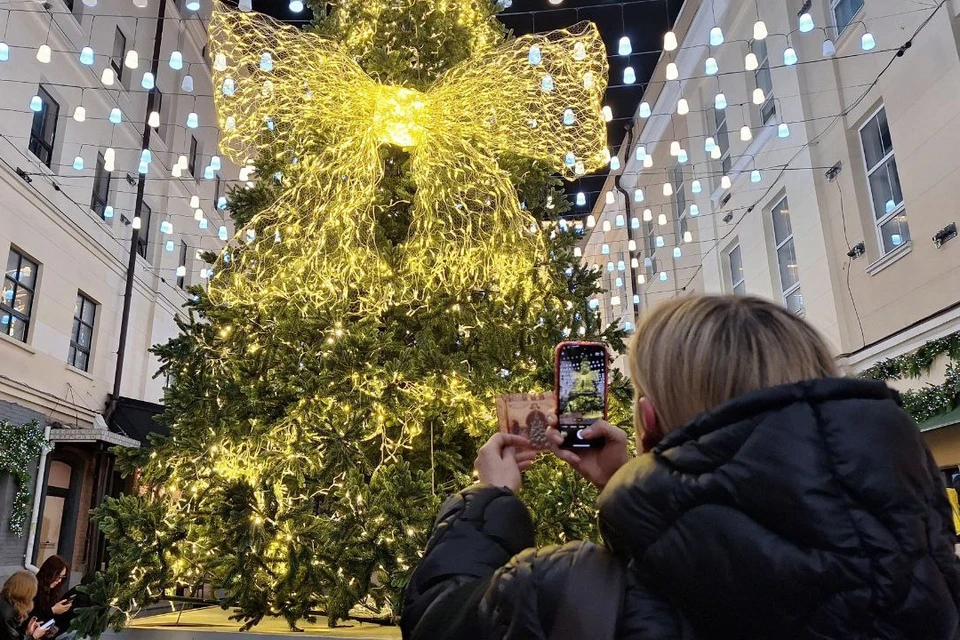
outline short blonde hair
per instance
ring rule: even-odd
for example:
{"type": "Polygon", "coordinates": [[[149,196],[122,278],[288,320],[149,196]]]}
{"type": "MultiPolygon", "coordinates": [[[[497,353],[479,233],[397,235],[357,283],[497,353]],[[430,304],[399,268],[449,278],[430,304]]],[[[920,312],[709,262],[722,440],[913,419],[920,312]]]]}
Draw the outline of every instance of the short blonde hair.
{"type": "Polygon", "coordinates": [[[7,599],[14,607],[21,623],[26,619],[34,604],[33,600],[37,592],[38,582],[34,574],[26,570],[19,570],[9,577],[0,590],[0,597],[7,599]]]}
{"type": "Polygon", "coordinates": [[[652,309],[641,320],[629,348],[630,371],[635,393],[635,420],[640,427],[639,398],[647,397],[655,408],[660,428],[665,433],[681,427],[697,415],[747,392],[778,385],[838,375],[835,362],[823,338],[804,320],[780,306],[758,298],[723,296],[693,296],[665,302],[652,309]]]}

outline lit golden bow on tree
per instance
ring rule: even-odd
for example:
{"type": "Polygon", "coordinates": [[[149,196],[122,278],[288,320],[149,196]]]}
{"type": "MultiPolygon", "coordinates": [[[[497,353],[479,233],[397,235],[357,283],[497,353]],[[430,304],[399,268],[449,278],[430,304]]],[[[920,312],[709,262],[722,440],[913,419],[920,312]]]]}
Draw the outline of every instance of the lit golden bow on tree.
{"type": "Polygon", "coordinates": [[[609,159],[601,107],[607,76],[606,50],[594,24],[581,23],[566,31],[526,36],[481,48],[472,58],[447,71],[426,92],[375,82],[336,42],[280,24],[257,14],[237,12],[218,4],[209,27],[216,101],[224,153],[240,166],[261,152],[278,153],[291,162],[282,174],[283,195],[252,222],[259,236],[253,251],[245,250],[221,275],[210,293],[224,295],[227,288],[241,300],[284,300],[329,305],[346,300],[368,307],[422,300],[435,290],[458,291],[525,286],[536,261],[544,259],[540,235],[530,228],[536,221],[521,208],[509,174],[497,163],[506,153],[537,159],[570,179],[603,166],[609,159]],[[392,205],[378,202],[379,186],[385,174],[385,149],[391,145],[409,152],[408,172],[417,188],[411,196],[409,230],[401,242],[386,238],[381,226],[392,205]]]}

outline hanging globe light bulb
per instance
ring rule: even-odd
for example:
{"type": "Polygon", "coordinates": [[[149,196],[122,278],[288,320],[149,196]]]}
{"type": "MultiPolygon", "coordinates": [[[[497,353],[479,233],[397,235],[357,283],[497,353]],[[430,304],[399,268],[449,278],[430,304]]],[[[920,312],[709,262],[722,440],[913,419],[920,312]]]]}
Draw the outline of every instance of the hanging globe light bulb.
{"type": "Polygon", "coordinates": [[[658,225],[661,226],[665,226],[667,223],[667,218],[666,214],[662,213],[658,215],[658,225]]]}
{"type": "Polygon", "coordinates": [[[728,104],[725,94],[721,92],[716,95],[715,100],[715,108],[718,110],[723,110],[727,108],[728,104]]]}
{"type": "Polygon", "coordinates": [[[782,139],[790,137],[791,134],[789,126],[787,123],[781,123],[778,128],[778,137],[782,139]]]}
{"type": "Polygon", "coordinates": [[[610,171],[616,171],[621,168],[621,164],[620,160],[618,156],[612,156],[610,162],[610,171]]]}
{"type": "Polygon", "coordinates": [[[624,84],[628,85],[632,84],[636,82],[636,77],[634,68],[631,66],[627,66],[624,70],[623,76],[623,80],[624,84]]]}
{"type": "Polygon", "coordinates": [[[174,251],[174,242],[171,240],[167,240],[165,243],[165,251],[170,252],[174,251]]]}
{"type": "Polygon", "coordinates": [[[204,219],[200,220],[198,224],[198,228],[201,230],[206,230],[208,227],[208,221],[205,217],[204,219]]]}
{"type": "Polygon", "coordinates": [[[52,53],[50,46],[48,44],[44,44],[39,47],[37,52],[36,59],[41,63],[45,64],[50,62],[52,53]]]}
{"type": "Polygon", "coordinates": [[[4,62],[9,60],[9,45],[5,42],[0,42],[0,62],[4,62]]]}
{"type": "Polygon", "coordinates": [[[815,24],[812,16],[808,11],[803,13],[799,17],[798,28],[800,32],[807,33],[811,31],[815,28],[815,24]]]}
{"type": "Polygon", "coordinates": [[[686,231],[685,231],[683,235],[683,239],[684,243],[688,243],[692,242],[693,239],[692,232],[688,230],[686,231]]]}
{"type": "Polygon", "coordinates": [[[141,161],[138,168],[138,173],[139,173],[144,175],[148,173],[149,169],[149,164],[145,162],[141,161]]]}
{"type": "Polygon", "coordinates": [[[681,145],[679,141],[672,141],[670,147],[670,155],[673,157],[677,157],[679,154],[681,149],[681,145]]]}
{"type": "Polygon", "coordinates": [[[784,65],[788,66],[792,66],[798,64],[798,57],[796,52],[794,48],[788,47],[784,52],[783,57],[784,65]]]}
{"type": "Polygon", "coordinates": [[[751,52],[746,55],[745,62],[745,69],[748,71],[754,71],[759,68],[759,62],[758,58],[755,53],[751,52]]]}
{"type": "Polygon", "coordinates": [[[77,106],[74,112],[73,117],[76,122],[84,122],[86,118],[86,112],[84,107],[81,105],[77,106]]]}
{"type": "MultiPolygon", "coordinates": [[[[198,209],[200,201],[198,195],[193,195],[190,200],[189,203],[190,208],[198,209]]],[[[196,219],[198,220],[204,216],[201,210],[197,214],[196,219]]]]}
{"type": "Polygon", "coordinates": [[[828,38],[824,40],[823,45],[822,51],[824,57],[832,57],[836,55],[836,48],[834,42],[828,38]]]}
{"type": "Polygon", "coordinates": [[[635,156],[637,161],[643,161],[647,154],[645,146],[639,145],[636,150],[635,156]]]}
{"type": "Polygon", "coordinates": [[[759,41],[767,38],[768,34],[768,30],[766,25],[763,20],[758,20],[755,24],[753,33],[754,39],[759,41]]]}
{"type": "Polygon", "coordinates": [[[141,87],[146,90],[152,90],[155,86],[155,78],[152,72],[148,71],[143,74],[141,82],[141,87]]]}
{"type": "Polygon", "coordinates": [[[195,211],[194,219],[199,222],[200,220],[204,219],[204,213],[201,208],[197,208],[195,211]]]}
{"type": "Polygon", "coordinates": [[[111,111],[109,117],[109,121],[113,124],[120,124],[122,121],[122,113],[120,109],[115,107],[111,111]]]}
{"type": "Polygon", "coordinates": [[[650,222],[654,219],[653,218],[652,210],[648,208],[644,210],[643,215],[643,220],[646,222],[650,222]]]}
{"type": "Polygon", "coordinates": [[[185,5],[188,10],[196,12],[201,8],[201,4],[200,0],[187,0],[185,5]]]}
{"type": "Polygon", "coordinates": [[[568,108],[564,111],[563,118],[563,124],[566,126],[573,126],[575,123],[575,115],[573,109],[568,108]]]}
{"type": "Polygon", "coordinates": [[[663,184],[663,195],[668,197],[673,195],[674,192],[673,185],[668,182],[663,184]]]}
{"type": "Polygon", "coordinates": [[[228,96],[233,96],[235,93],[235,83],[233,79],[229,77],[224,79],[222,86],[222,91],[223,95],[228,96]]]}
{"type": "Polygon", "coordinates": [[[181,168],[178,164],[174,164],[171,169],[171,176],[174,178],[181,178],[183,174],[183,170],[181,168]]]}
{"type": "Polygon", "coordinates": [[[183,78],[181,86],[182,90],[186,92],[192,92],[194,89],[194,82],[193,78],[190,74],[186,74],[183,78]]]}
{"type": "Polygon", "coordinates": [[[673,256],[675,259],[683,257],[682,256],[681,248],[678,246],[673,249],[673,256]]]}
{"type": "MultiPolygon", "coordinates": [[[[640,229],[640,222],[639,218],[633,217],[631,220],[631,229],[640,229]]],[[[630,241],[630,251],[636,251],[636,245],[635,241],[630,241]]]]}
{"type": "Polygon", "coordinates": [[[677,109],[677,114],[682,116],[689,114],[690,110],[688,100],[682,97],[678,102],[677,109]]]}
{"type": "Polygon", "coordinates": [[[710,153],[711,158],[715,160],[720,160],[722,156],[722,152],[721,148],[717,144],[710,153]]]}
{"type": "Polygon", "coordinates": [[[107,205],[104,209],[103,214],[104,219],[112,219],[114,216],[114,209],[111,205],[107,205]]]}
{"type": "Polygon", "coordinates": [[[183,67],[183,57],[182,52],[176,50],[171,53],[169,61],[169,65],[171,69],[176,70],[181,70],[183,67]]]}
{"type": "MultiPolygon", "coordinates": [[[[691,185],[691,192],[695,194],[700,194],[702,191],[702,186],[700,180],[694,180],[691,185]]],[[[699,214],[699,209],[698,212],[699,214]]]]}
{"type": "Polygon", "coordinates": [[[104,152],[104,170],[108,172],[112,172],[115,168],[115,151],[112,147],[108,147],[104,152]]]}
{"type": "Polygon", "coordinates": [[[555,86],[552,76],[549,74],[545,74],[541,80],[541,88],[543,92],[548,93],[552,92],[554,90],[555,86]]]}
{"type": "Polygon", "coordinates": [[[664,37],[664,50],[669,52],[678,49],[678,41],[675,32],[671,30],[667,32],[664,37]]]}
{"type": "Polygon", "coordinates": [[[680,164],[684,164],[689,161],[689,157],[687,152],[685,149],[681,149],[677,157],[680,164]]]}
{"type": "Polygon", "coordinates": [[[84,46],[81,51],[79,58],[81,63],[87,66],[93,65],[95,61],[95,57],[93,49],[88,46],[84,46]]]}
{"type": "Polygon", "coordinates": [[[698,205],[694,204],[692,204],[689,212],[691,217],[695,217],[699,216],[700,212],[698,205]]]}
{"type": "Polygon", "coordinates": [[[762,105],[766,100],[766,96],[762,88],[759,87],[754,90],[753,95],[753,103],[756,105],[762,105]]]}
{"type": "Polygon", "coordinates": [[[576,196],[576,206],[586,206],[586,197],[584,192],[578,192],[576,196]]]}
{"type": "Polygon", "coordinates": [[[715,75],[719,72],[719,68],[717,60],[712,56],[707,58],[705,65],[705,74],[711,76],[715,75]]]}
{"type": "Polygon", "coordinates": [[[139,56],[136,50],[132,49],[126,53],[124,60],[124,65],[128,68],[133,69],[137,69],[139,65],[139,56]]]}
{"type": "Polygon", "coordinates": [[[289,7],[290,12],[295,13],[301,13],[304,9],[304,3],[300,0],[290,0],[289,7]]]}
{"type": "Polygon", "coordinates": [[[162,221],[160,227],[160,232],[166,235],[172,234],[173,230],[173,226],[171,222],[167,221],[162,221]]]}
{"type": "Polygon", "coordinates": [[[665,242],[663,236],[656,236],[655,241],[655,245],[657,248],[661,248],[665,246],[665,242]]]}
{"type": "Polygon", "coordinates": [[[533,45],[530,49],[528,53],[528,63],[533,66],[541,64],[542,60],[542,54],[541,50],[539,46],[533,45]]]}
{"type": "Polygon", "coordinates": [[[186,275],[186,267],[182,265],[177,267],[176,272],[176,276],[179,277],[185,277],[186,275]]]}
{"type": "Polygon", "coordinates": [[[149,116],[148,121],[148,126],[155,129],[159,128],[161,123],[159,111],[152,111],[149,116]]]}
{"type": "Polygon", "coordinates": [[[646,155],[643,161],[643,167],[646,168],[652,168],[654,163],[653,162],[653,156],[649,154],[647,155],[646,155]]]}
{"type": "Polygon", "coordinates": [[[594,228],[596,225],[596,219],[594,215],[590,213],[587,217],[586,224],[587,228],[594,228]]]}
{"type": "Polygon", "coordinates": [[[215,172],[211,166],[207,166],[204,170],[204,180],[213,180],[215,177],[215,172]]]}
{"type": "Polygon", "coordinates": [[[724,175],[721,179],[721,188],[725,190],[729,190],[732,185],[732,181],[728,175],[724,175]]]}
{"type": "Polygon", "coordinates": [[[186,122],[186,126],[189,128],[194,129],[198,128],[199,122],[198,115],[194,112],[189,112],[186,122]]]}
{"type": "Polygon", "coordinates": [[[226,241],[228,238],[228,229],[224,226],[220,226],[218,230],[218,238],[223,241],[226,241]]]}
{"type": "Polygon", "coordinates": [[[227,117],[224,127],[225,131],[232,131],[236,129],[236,121],[235,117],[231,115],[227,117]]]}
{"type": "Polygon", "coordinates": [[[217,155],[212,155],[210,165],[214,171],[219,171],[222,167],[221,158],[217,155]]]}
{"type": "Polygon", "coordinates": [[[84,169],[84,161],[81,155],[77,155],[74,160],[72,165],[74,170],[80,171],[84,169]]]}
{"type": "Polygon", "coordinates": [[[262,52],[259,65],[260,70],[266,72],[272,72],[274,69],[274,64],[271,52],[262,52]]]}
{"type": "Polygon", "coordinates": [[[606,122],[611,122],[613,119],[613,114],[612,110],[610,106],[604,106],[601,111],[603,118],[606,122]]]}
{"type": "Polygon", "coordinates": [[[753,136],[752,131],[750,127],[744,124],[740,131],[740,135],[741,141],[746,142],[752,140],[753,136]]]}
{"type": "Polygon", "coordinates": [[[715,139],[711,136],[710,136],[705,139],[704,146],[704,151],[707,153],[711,153],[715,147],[716,143],[715,139]]]}
{"type": "Polygon", "coordinates": [[[639,111],[639,117],[646,119],[651,117],[652,113],[650,105],[648,102],[645,101],[640,104],[639,111]]]}
{"type": "Polygon", "coordinates": [[[227,65],[226,55],[222,52],[216,54],[214,58],[214,62],[213,66],[215,71],[221,72],[226,71],[227,65]]]}
{"type": "Polygon", "coordinates": [[[762,181],[761,171],[754,169],[751,173],[751,182],[755,184],[762,181]]]}
{"type": "Polygon", "coordinates": [[[102,72],[100,80],[104,86],[112,86],[115,82],[116,76],[114,70],[108,66],[102,72]]]}
{"type": "Polygon", "coordinates": [[[251,12],[253,9],[252,0],[240,0],[238,4],[238,8],[243,12],[251,12]]]}
{"type": "Polygon", "coordinates": [[[607,191],[605,195],[605,200],[606,204],[614,204],[615,202],[615,197],[612,191],[607,191]]]}
{"type": "Polygon", "coordinates": [[[669,62],[666,68],[666,78],[668,81],[677,80],[679,77],[679,70],[677,64],[674,62],[669,62]]]}
{"type": "Polygon", "coordinates": [[[861,41],[861,47],[863,51],[870,51],[876,48],[876,42],[875,38],[872,33],[868,32],[862,36],[861,41]]]}
{"type": "Polygon", "coordinates": [[[40,112],[43,110],[44,106],[43,100],[37,95],[34,95],[31,99],[30,103],[30,107],[31,111],[36,112],[40,112]]]}
{"type": "Polygon", "coordinates": [[[619,55],[624,56],[629,56],[632,52],[632,44],[630,38],[627,36],[622,36],[619,41],[618,46],[618,51],[619,55]]]}
{"type": "Polygon", "coordinates": [[[644,202],[645,196],[642,188],[636,188],[634,194],[634,201],[638,203],[644,202]]]}
{"type": "Polygon", "coordinates": [[[719,46],[723,44],[724,40],[724,35],[722,29],[718,26],[716,26],[711,29],[710,34],[710,41],[711,46],[719,46]]]}

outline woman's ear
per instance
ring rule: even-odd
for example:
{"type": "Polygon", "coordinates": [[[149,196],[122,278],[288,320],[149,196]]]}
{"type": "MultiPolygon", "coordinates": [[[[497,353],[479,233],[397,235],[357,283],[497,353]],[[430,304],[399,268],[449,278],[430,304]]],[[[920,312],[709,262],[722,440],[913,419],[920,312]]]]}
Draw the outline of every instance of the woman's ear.
{"type": "Polygon", "coordinates": [[[648,452],[658,444],[662,439],[664,434],[658,422],[655,408],[652,402],[648,398],[644,397],[639,400],[641,420],[642,432],[640,436],[640,447],[643,452],[648,452]]]}

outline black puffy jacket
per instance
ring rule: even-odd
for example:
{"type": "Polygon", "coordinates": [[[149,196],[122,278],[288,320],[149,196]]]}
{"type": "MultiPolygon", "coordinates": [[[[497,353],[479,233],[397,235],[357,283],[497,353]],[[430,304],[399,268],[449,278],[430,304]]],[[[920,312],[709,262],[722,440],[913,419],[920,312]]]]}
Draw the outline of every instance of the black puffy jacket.
{"type": "MultiPolygon", "coordinates": [[[[900,408],[897,395],[881,383],[844,379],[824,379],[758,391],[730,401],[669,435],[655,450],[628,463],[613,478],[598,500],[601,531],[608,546],[626,565],[626,585],[617,625],[617,638],[644,640],[737,638],[874,640],[956,640],[960,623],[960,564],[955,556],[951,514],[940,475],[913,422],[900,408]]],[[[597,550],[586,542],[534,551],[532,523],[526,509],[510,492],[489,487],[474,487],[452,497],[442,510],[425,556],[409,584],[402,625],[405,638],[548,638],[572,561],[587,562],[597,550]]],[[[590,594],[583,594],[583,606],[590,606],[590,594]]]]}

